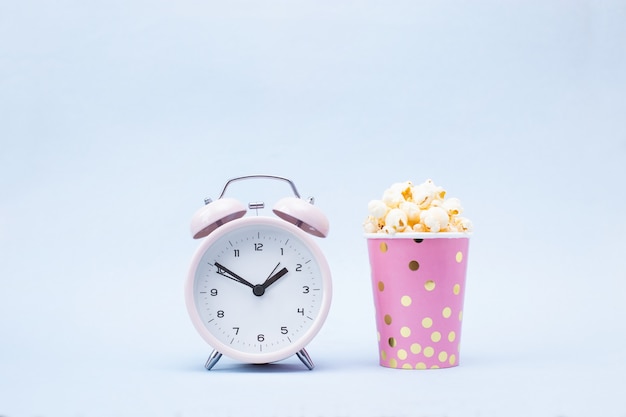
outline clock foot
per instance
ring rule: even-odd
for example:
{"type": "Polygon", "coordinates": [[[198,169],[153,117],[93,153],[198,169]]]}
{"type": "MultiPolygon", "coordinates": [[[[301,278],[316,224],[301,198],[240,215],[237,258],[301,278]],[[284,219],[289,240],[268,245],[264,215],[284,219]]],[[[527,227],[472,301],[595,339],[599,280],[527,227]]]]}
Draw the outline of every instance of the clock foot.
{"type": "Polygon", "coordinates": [[[309,355],[304,348],[297,352],[296,353],[297,357],[301,360],[308,369],[311,370],[313,369],[315,365],[313,363],[309,355]]]}
{"type": "Polygon", "coordinates": [[[223,355],[216,350],[214,350],[211,354],[206,362],[205,367],[207,370],[211,370],[214,365],[219,361],[222,356],[223,355]]]}

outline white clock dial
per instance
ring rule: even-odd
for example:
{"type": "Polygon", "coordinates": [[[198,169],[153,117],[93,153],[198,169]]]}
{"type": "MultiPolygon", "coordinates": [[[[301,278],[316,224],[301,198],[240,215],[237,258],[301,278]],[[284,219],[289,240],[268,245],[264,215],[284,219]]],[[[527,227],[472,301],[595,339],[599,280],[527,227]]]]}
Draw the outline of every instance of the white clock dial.
{"type": "Polygon", "coordinates": [[[246,361],[260,363],[281,359],[302,348],[317,333],[328,311],[330,292],[330,279],[327,266],[318,249],[308,241],[308,237],[297,228],[281,220],[266,218],[245,218],[228,223],[212,233],[198,252],[195,267],[190,271],[188,297],[192,298],[194,322],[207,341],[218,351],[246,361]]]}

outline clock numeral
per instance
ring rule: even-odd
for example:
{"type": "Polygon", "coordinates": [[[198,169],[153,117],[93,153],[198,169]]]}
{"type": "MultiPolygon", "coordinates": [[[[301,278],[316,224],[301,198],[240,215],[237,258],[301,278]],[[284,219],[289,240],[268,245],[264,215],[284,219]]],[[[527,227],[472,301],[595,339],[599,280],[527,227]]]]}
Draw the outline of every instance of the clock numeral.
{"type": "Polygon", "coordinates": [[[218,310],[217,312],[217,316],[218,318],[222,318],[226,315],[225,314],[223,310],[218,310]]]}
{"type": "Polygon", "coordinates": [[[216,289],[211,289],[210,292],[211,296],[217,296],[218,294],[218,290],[216,289]]]}
{"type": "Polygon", "coordinates": [[[303,292],[304,294],[308,294],[310,291],[310,287],[308,286],[303,286],[302,289],[303,287],[303,292]]]}
{"type": "Polygon", "coordinates": [[[302,270],[302,264],[297,264],[296,267],[296,272],[301,272],[302,270]]]}
{"type": "Polygon", "coordinates": [[[260,342],[262,342],[266,339],[265,338],[264,334],[260,334],[257,336],[257,340],[260,342]]]}
{"type": "Polygon", "coordinates": [[[284,254],[284,248],[280,248],[281,256],[285,255],[284,254]]]}
{"type": "Polygon", "coordinates": [[[240,250],[238,249],[234,249],[234,257],[239,257],[240,255],[240,250]]]}
{"type": "Polygon", "coordinates": [[[234,327],[231,329],[235,330],[235,335],[238,335],[239,331],[240,328],[238,327],[234,327]]]}
{"type": "Polygon", "coordinates": [[[286,326],[282,326],[281,329],[281,334],[288,334],[288,328],[286,326]]]}
{"type": "Polygon", "coordinates": [[[303,317],[305,312],[304,308],[298,308],[297,312],[301,314],[303,317]]]}
{"type": "Polygon", "coordinates": [[[261,243],[254,243],[254,250],[257,251],[262,251],[263,249],[263,244],[261,243]]]}

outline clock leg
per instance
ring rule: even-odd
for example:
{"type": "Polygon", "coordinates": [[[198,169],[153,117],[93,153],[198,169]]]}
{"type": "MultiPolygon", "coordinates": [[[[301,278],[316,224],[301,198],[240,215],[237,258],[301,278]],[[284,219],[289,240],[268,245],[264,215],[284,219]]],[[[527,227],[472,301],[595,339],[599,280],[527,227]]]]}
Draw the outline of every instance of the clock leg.
{"type": "Polygon", "coordinates": [[[309,355],[304,348],[302,349],[296,353],[297,357],[301,360],[308,369],[311,370],[315,367],[309,355]]]}
{"type": "Polygon", "coordinates": [[[223,355],[216,350],[214,350],[209,357],[205,365],[206,370],[211,370],[214,365],[219,361],[222,356],[223,355]]]}

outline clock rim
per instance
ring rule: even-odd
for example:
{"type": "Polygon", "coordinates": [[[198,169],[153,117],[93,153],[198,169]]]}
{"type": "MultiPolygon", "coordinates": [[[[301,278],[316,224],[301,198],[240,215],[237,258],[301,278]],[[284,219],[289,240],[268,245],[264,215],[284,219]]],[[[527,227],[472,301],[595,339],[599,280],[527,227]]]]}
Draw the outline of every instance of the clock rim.
{"type": "Polygon", "coordinates": [[[298,352],[311,342],[321,329],[328,315],[332,298],[332,283],[330,269],[326,258],[316,243],[301,229],[283,220],[269,217],[243,217],[229,222],[219,227],[203,239],[193,256],[185,284],[185,300],[188,313],[195,328],[203,339],[213,348],[220,353],[238,361],[255,364],[269,363],[279,361],[290,357],[298,352]],[[254,353],[241,351],[223,343],[212,334],[204,325],[196,305],[193,292],[196,271],[204,254],[217,240],[235,230],[249,226],[265,226],[276,227],[294,235],[302,241],[309,249],[320,268],[322,283],[322,300],[318,314],[313,319],[313,323],[297,341],[285,347],[275,351],[254,353]]]}

